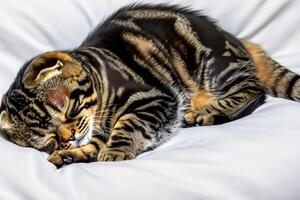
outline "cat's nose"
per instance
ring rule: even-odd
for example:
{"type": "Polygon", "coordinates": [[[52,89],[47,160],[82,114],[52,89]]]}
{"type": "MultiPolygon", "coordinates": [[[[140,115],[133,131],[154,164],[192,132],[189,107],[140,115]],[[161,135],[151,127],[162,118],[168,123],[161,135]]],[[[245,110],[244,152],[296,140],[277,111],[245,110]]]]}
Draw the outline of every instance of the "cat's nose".
{"type": "Polygon", "coordinates": [[[69,138],[69,141],[73,141],[75,138],[72,134],[69,138]]]}
{"type": "Polygon", "coordinates": [[[74,140],[75,139],[75,135],[76,133],[75,129],[71,129],[70,131],[71,133],[70,140],[74,140]]]}
{"type": "Polygon", "coordinates": [[[71,129],[67,127],[61,126],[60,128],[59,126],[58,133],[58,134],[62,142],[66,142],[71,141],[75,139],[75,133],[76,133],[75,129],[71,129]]]}

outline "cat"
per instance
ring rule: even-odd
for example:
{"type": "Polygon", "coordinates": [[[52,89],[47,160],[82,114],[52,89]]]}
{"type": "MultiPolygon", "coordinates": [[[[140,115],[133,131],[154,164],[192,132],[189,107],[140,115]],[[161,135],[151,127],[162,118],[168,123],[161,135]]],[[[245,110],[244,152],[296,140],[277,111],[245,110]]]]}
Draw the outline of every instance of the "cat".
{"type": "Polygon", "coordinates": [[[213,20],[197,11],[176,5],[161,4],[157,5],[143,4],[134,4],[119,9],[93,31],[82,43],[79,47],[72,50],[54,51],[43,53],[33,58],[22,66],[14,81],[2,99],[0,111],[0,126],[3,133],[10,141],[21,146],[35,148],[49,153],[48,160],[58,167],[75,162],[110,161],[117,161],[133,159],[140,154],[153,149],[166,141],[181,127],[222,124],[248,115],[264,102],[265,94],[300,101],[300,85],[299,76],[285,68],[271,58],[260,46],[245,40],[238,39],[218,26],[213,20]]]}

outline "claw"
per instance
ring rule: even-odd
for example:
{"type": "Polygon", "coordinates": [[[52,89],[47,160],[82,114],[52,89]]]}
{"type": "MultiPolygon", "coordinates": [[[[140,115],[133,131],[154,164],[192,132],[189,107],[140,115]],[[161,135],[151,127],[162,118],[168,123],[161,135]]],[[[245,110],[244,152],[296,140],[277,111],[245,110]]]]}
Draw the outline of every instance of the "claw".
{"type": "Polygon", "coordinates": [[[130,160],[135,158],[135,156],[132,152],[128,151],[120,151],[118,148],[118,151],[116,151],[113,149],[107,149],[103,151],[99,154],[98,160],[101,161],[115,161],[130,160]]]}

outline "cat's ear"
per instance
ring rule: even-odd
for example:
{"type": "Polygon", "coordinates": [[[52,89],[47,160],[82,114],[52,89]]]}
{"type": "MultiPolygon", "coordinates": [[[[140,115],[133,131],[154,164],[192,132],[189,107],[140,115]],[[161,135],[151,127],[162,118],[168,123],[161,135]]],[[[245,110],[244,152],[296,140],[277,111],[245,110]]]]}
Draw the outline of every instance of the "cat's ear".
{"type": "Polygon", "coordinates": [[[17,131],[15,131],[13,127],[13,123],[6,110],[2,110],[0,114],[0,134],[12,142],[17,144],[17,145],[25,147],[30,145],[25,141],[23,136],[20,135],[21,133],[17,131]]]}
{"type": "Polygon", "coordinates": [[[0,117],[0,129],[5,130],[10,130],[12,126],[12,122],[7,113],[4,109],[2,112],[1,110],[0,117]]]}
{"type": "Polygon", "coordinates": [[[5,104],[5,100],[6,96],[4,94],[1,101],[0,112],[0,129],[3,130],[10,130],[12,126],[12,122],[10,118],[7,113],[5,104]]]}
{"type": "Polygon", "coordinates": [[[22,80],[25,86],[25,87],[30,88],[35,87],[37,83],[46,79],[50,76],[54,76],[56,71],[58,70],[64,66],[64,63],[69,62],[73,62],[73,59],[67,53],[59,52],[48,52],[39,56],[32,61],[27,68],[24,73],[23,78],[22,80]]]}

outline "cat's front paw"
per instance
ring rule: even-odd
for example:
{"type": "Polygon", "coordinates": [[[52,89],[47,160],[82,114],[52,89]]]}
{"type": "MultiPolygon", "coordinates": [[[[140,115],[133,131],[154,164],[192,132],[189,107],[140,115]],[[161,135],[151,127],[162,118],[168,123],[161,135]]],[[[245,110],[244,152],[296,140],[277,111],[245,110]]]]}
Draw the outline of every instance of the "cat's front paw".
{"type": "Polygon", "coordinates": [[[191,111],[189,112],[187,112],[184,116],[184,122],[187,127],[192,126],[198,126],[209,125],[213,125],[214,123],[214,116],[212,115],[203,115],[200,113],[195,112],[191,111]]]}
{"type": "Polygon", "coordinates": [[[55,151],[48,157],[48,161],[52,163],[57,166],[62,166],[64,163],[62,156],[61,157],[57,151],[55,151]]]}
{"type": "Polygon", "coordinates": [[[135,158],[135,154],[131,152],[128,150],[123,150],[125,149],[119,150],[121,149],[115,149],[105,148],[104,150],[100,152],[98,159],[100,161],[115,161],[130,160],[135,158]]]}
{"type": "Polygon", "coordinates": [[[65,157],[60,154],[60,150],[58,150],[54,151],[48,158],[48,161],[52,163],[59,168],[65,164],[69,164],[73,162],[72,158],[70,157],[65,157]]]}

